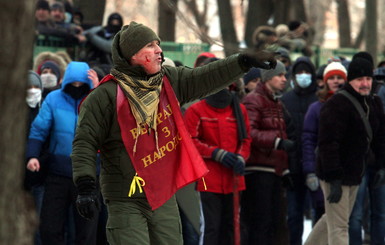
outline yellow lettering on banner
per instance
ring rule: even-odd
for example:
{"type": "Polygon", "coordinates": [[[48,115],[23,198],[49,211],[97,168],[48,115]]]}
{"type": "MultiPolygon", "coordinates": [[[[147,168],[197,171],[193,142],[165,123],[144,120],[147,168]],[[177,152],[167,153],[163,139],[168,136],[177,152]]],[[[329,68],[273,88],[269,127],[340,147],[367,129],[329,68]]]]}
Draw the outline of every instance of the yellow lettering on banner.
{"type": "Polygon", "coordinates": [[[162,131],[166,134],[165,137],[169,137],[171,134],[171,133],[168,127],[164,127],[163,129],[162,127],[162,131]]]}
{"type": "Polygon", "coordinates": [[[145,168],[157,161],[166,156],[167,152],[171,152],[175,150],[182,138],[181,138],[179,134],[178,135],[174,137],[164,145],[159,148],[159,153],[158,151],[154,151],[154,152],[141,159],[145,168]]]}
{"type": "Polygon", "coordinates": [[[146,157],[142,158],[143,164],[144,162],[144,167],[146,167],[152,164],[153,162],[151,158],[151,155],[147,155],[146,157]]]}
{"type": "MultiPolygon", "coordinates": [[[[145,122],[144,124],[141,124],[140,127],[140,134],[142,135],[147,134],[148,130],[146,127],[146,126],[145,122]]],[[[138,136],[138,129],[136,128],[134,128],[130,130],[131,133],[133,138],[136,139],[138,136]]]]}
{"type": "Polygon", "coordinates": [[[161,111],[159,114],[158,112],[157,119],[157,125],[158,125],[164,121],[160,120],[163,118],[163,114],[161,111]]]}

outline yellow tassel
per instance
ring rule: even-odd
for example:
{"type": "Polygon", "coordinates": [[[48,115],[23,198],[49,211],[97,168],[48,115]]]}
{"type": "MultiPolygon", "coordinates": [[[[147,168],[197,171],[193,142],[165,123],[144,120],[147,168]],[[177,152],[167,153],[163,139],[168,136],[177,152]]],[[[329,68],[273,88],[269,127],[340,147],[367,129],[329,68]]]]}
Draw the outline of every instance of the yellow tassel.
{"type": "Polygon", "coordinates": [[[143,191],[142,186],[145,186],[145,182],[142,178],[137,175],[137,172],[133,178],[128,195],[128,197],[131,197],[136,191],[136,186],[138,186],[139,192],[142,193],[143,191]]]}
{"type": "Polygon", "coordinates": [[[207,190],[207,188],[204,177],[202,177],[203,185],[204,185],[204,189],[207,190]]]}

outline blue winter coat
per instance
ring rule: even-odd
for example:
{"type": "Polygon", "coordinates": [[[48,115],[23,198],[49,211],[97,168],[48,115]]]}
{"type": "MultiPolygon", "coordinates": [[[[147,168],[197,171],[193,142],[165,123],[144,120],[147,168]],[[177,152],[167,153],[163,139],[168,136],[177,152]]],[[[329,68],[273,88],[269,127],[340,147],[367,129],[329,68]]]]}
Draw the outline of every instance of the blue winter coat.
{"type": "Polygon", "coordinates": [[[72,141],[74,139],[78,116],[78,105],[82,99],[74,99],[64,91],[65,87],[75,81],[85,83],[90,89],[93,87],[92,82],[88,77],[87,73],[89,69],[88,64],[83,62],[71,62],[66,69],[61,88],[52,92],[47,95],[37,116],[31,126],[27,149],[27,159],[39,157],[41,152],[42,146],[45,141],[49,140],[49,151],[50,155],[48,160],[50,173],[72,178],[72,165],[70,155],[72,152],[72,141]]]}

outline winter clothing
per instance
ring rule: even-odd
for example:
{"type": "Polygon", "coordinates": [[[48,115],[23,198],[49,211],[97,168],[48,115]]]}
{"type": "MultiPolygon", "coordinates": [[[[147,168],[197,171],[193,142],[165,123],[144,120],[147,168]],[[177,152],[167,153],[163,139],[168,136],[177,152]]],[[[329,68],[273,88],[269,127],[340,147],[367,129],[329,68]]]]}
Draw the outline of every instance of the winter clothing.
{"type": "Polygon", "coordinates": [[[125,26],[121,29],[120,34],[119,46],[123,56],[128,60],[142,48],[149,43],[156,40],[160,43],[160,39],[153,30],[142,24],[139,24],[133,21],[130,24],[125,26]]]}
{"type": "Polygon", "coordinates": [[[75,81],[83,82],[88,89],[92,88],[92,83],[87,74],[89,68],[87,64],[82,62],[71,62],[68,66],[64,77],[61,89],[53,91],[47,96],[38,115],[33,122],[31,127],[27,152],[27,158],[39,157],[42,146],[49,136],[50,142],[49,150],[51,155],[50,160],[50,173],[72,178],[72,168],[70,156],[72,151],[71,147],[74,136],[77,119],[77,107],[81,99],[75,100],[68,94],[64,92],[65,88],[75,81]]]}
{"type": "Polygon", "coordinates": [[[265,171],[273,173],[280,176],[286,171],[288,171],[287,154],[285,151],[276,149],[275,143],[277,138],[283,139],[287,139],[286,128],[284,119],[283,110],[281,102],[275,99],[264,83],[258,83],[256,89],[244,97],[243,103],[247,109],[250,122],[252,143],[250,156],[248,160],[247,159],[246,171],[265,171]]]}
{"type": "Polygon", "coordinates": [[[348,75],[347,77],[349,82],[357,78],[363,77],[365,76],[369,77],[373,77],[373,68],[369,61],[365,60],[367,59],[359,58],[355,58],[357,59],[353,59],[348,68],[348,75]]]}
{"type": "MultiPolygon", "coordinates": [[[[217,148],[223,149],[227,151],[241,155],[246,160],[250,153],[250,137],[244,139],[240,146],[238,145],[237,130],[237,126],[232,107],[230,105],[224,108],[216,108],[209,105],[205,99],[194,104],[188,108],[185,114],[185,120],[186,126],[190,133],[197,148],[204,159],[210,172],[205,176],[203,180],[198,181],[197,190],[217,193],[228,194],[233,192],[234,174],[233,170],[224,166],[218,162],[211,158],[213,151],[217,148]]],[[[245,107],[241,105],[242,112],[247,129],[249,129],[249,123],[247,113],[245,107]]],[[[244,176],[238,176],[238,190],[244,190],[244,176]]]]}
{"type": "MultiPolygon", "coordinates": [[[[71,87],[73,82],[80,82],[84,84],[76,89],[83,92],[83,96],[93,87],[92,82],[88,77],[89,66],[83,62],[71,62],[68,66],[65,73],[61,89],[50,92],[45,99],[39,112],[32,124],[29,137],[27,151],[27,158],[38,158],[42,152],[42,147],[45,142],[49,142],[48,175],[45,184],[45,190],[42,207],[40,229],[43,244],[65,244],[65,237],[63,233],[66,219],[67,221],[68,210],[71,205],[75,208],[75,203],[77,192],[72,180],[72,163],[70,157],[72,150],[71,146],[74,138],[76,125],[78,116],[77,109],[82,98],[74,99],[72,94],[66,92],[71,87]]],[[[96,244],[96,235],[97,219],[90,221],[81,218],[77,212],[74,212],[74,217],[76,230],[75,235],[75,242],[78,244],[96,244]]],[[[94,170],[96,176],[96,166],[94,170]]]]}
{"type": "Polygon", "coordinates": [[[341,76],[346,82],[347,78],[347,72],[345,67],[339,62],[333,62],[331,63],[325,67],[323,74],[323,81],[325,82],[331,77],[335,75],[337,75],[341,76]]]}
{"type": "Polygon", "coordinates": [[[281,99],[292,119],[294,125],[295,131],[296,149],[291,154],[291,161],[289,161],[289,167],[293,182],[294,187],[287,190],[288,210],[288,217],[287,221],[290,234],[290,244],[302,244],[303,220],[303,216],[305,200],[307,189],[305,185],[305,177],[302,170],[302,132],[305,114],[310,104],[317,100],[316,93],[317,88],[316,77],[316,71],[314,66],[308,57],[299,57],[294,63],[292,69],[292,79],[294,82],[294,88],[283,95],[281,99]],[[298,81],[298,73],[304,72],[305,71],[310,74],[303,73],[299,76],[307,76],[307,80],[302,83],[302,81],[298,81]]]}
{"type": "Polygon", "coordinates": [[[261,70],[258,68],[253,68],[255,67],[251,68],[249,72],[244,75],[243,80],[244,84],[246,85],[252,80],[256,78],[261,78],[261,70]]]}
{"type": "Polygon", "coordinates": [[[285,74],[286,73],[286,69],[284,65],[281,61],[277,61],[277,65],[275,69],[271,69],[267,70],[265,69],[261,69],[261,81],[264,82],[265,82],[271,79],[275,76],[277,76],[281,74],[285,74]]]}
{"type": "Polygon", "coordinates": [[[319,152],[317,160],[317,175],[327,182],[337,179],[342,179],[342,185],[359,185],[363,174],[365,170],[367,154],[369,149],[373,152],[376,158],[374,164],[378,167],[384,167],[384,162],[385,132],[383,128],[385,124],[384,113],[382,109],[382,105],[378,97],[366,96],[361,96],[348,84],[343,88],[357,99],[366,113],[368,113],[369,120],[373,133],[373,139],[370,146],[367,139],[367,133],[360,115],[351,102],[344,96],[337,93],[328,100],[321,110],[319,126],[319,152]]]}

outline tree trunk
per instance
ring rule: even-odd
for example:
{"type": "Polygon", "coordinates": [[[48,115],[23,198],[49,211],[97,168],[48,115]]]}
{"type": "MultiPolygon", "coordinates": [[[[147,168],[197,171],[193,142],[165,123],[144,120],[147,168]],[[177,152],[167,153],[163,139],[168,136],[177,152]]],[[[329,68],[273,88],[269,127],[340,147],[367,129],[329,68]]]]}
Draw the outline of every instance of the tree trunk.
{"type": "Polygon", "coordinates": [[[302,0],[290,0],[291,2],[290,7],[291,5],[291,7],[288,12],[289,12],[289,21],[296,20],[308,23],[307,22],[307,16],[305,8],[304,1],[302,0]]]}
{"type": "Polygon", "coordinates": [[[12,1],[5,1],[1,1],[0,15],[2,39],[0,47],[0,57],[1,63],[0,70],[1,78],[0,82],[1,86],[0,95],[1,100],[0,107],[1,114],[0,121],[0,193],[1,197],[0,206],[0,218],[1,222],[0,237],[1,244],[14,245],[25,245],[33,244],[33,235],[37,226],[37,217],[30,196],[29,199],[22,187],[25,167],[24,153],[26,133],[27,116],[27,106],[25,100],[25,93],[27,85],[27,71],[30,69],[32,61],[32,52],[34,33],[34,19],[35,1],[16,0],[12,1]]]}
{"type": "Polygon", "coordinates": [[[364,38],[365,32],[366,21],[364,19],[363,21],[360,28],[359,32],[354,42],[353,48],[358,49],[359,49],[362,43],[364,38]]]}
{"type": "Polygon", "coordinates": [[[248,5],[246,21],[245,34],[245,40],[246,44],[249,48],[253,48],[253,42],[252,37],[255,30],[258,26],[265,25],[267,24],[267,22],[271,16],[273,11],[273,2],[268,0],[249,0],[249,5],[248,5]]]}
{"type": "Polygon", "coordinates": [[[290,0],[276,0],[274,6],[274,26],[276,26],[280,24],[286,24],[290,21],[289,18],[289,13],[288,9],[290,8],[290,0]]]}
{"type": "Polygon", "coordinates": [[[350,32],[351,34],[350,21],[350,16],[348,6],[348,0],[336,0],[338,6],[337,9],[337,15],[339,27],[338,26],[339,36],[339,46],[342,47],[351,47],[351,39],[350,32]]]}
{"type": "Polygon", "coordinates": [[[105,10],[106,0],[73,0],[73,5],[79,9],[83,14],[84,16],[84,21],[83,19],[84,24],[91,25],[102,25],[105,10]]]}
{"type": "Polygon", "coordinates": [[[237,52],[239,52],[239,46],[234,26],[234,22],[230,0],[217,0],[220,23],[220,26],[225,53],[226,57],[237,52]]]}
{"type": "Polygon", "coordinates": [[[308,23],[309,25],[314,27],[315,33],[313,44],[317,45],[322,46],[323,42],[324,42],[324,38],[326,27],[326,22],[325,24],[326,18],[326,13],[330,8],[330,6],[332,2],[332,0],[326,0],[322,1],[316,0],[310,0],[309,3],[310,7],[308,8],[309,10],[309,14],[308,23]]]}
{"type": "Polygon", "coordinates": [[[186,4],[187,8],[192,14],[199,29],[199,36],[200,40],[204,43],[212,43],[211,39],[208,35],[208,32],[209,28],[208,23],[206,23],[207,18],[208,6],[208,0],[204,0],[203,3],[203,9],[200,13],[196,0],[184,0],[182,1],[186,4]]]}
{"type": "Polygon", "coordinates": [[[168,41],[173,42],[175,41],[176,25],[176,16],[177,6],[178,0],[159,0],[158,15],[158,32],[160,37],[162,41],[168,41]]]}
{"type": "Polygon", "coordinates": [[[366,35],[365,42],[365,50],[370,53],[373,57],[374,64],[378,63],[377,62],[377,9],[377,0],[366,0],[366,20],[365,37],[366,35]]]}

